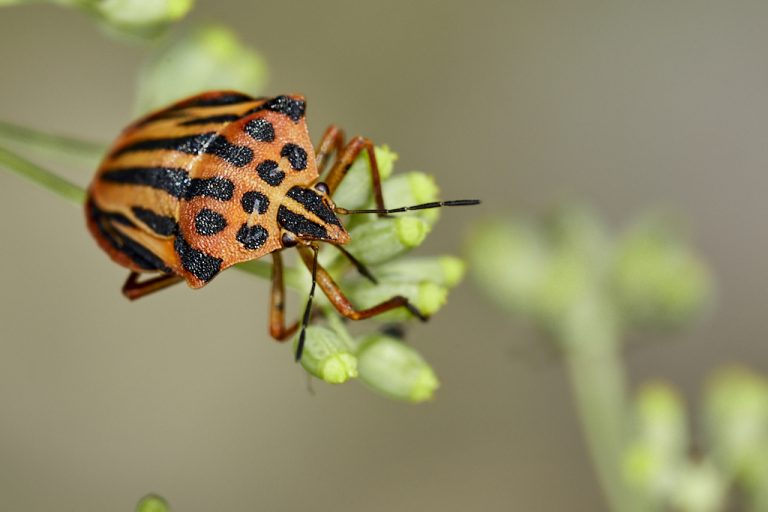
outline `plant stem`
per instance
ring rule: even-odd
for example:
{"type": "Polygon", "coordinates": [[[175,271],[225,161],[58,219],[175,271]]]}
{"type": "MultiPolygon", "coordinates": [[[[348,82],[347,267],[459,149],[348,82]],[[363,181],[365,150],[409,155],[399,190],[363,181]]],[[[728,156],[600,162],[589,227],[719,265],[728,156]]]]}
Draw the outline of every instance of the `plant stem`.
{"type": "Polygon", "coordinates": [[[70,201],[77,204],[84,203],[86,195],[84,189],[57,175],[27,160],[12,152],[0,147],[0,166],[4,167],[28,179],[70,201]]]}
{"type": "Polygon", "coordinates": [[[105,145],[73,138],[40,132],[36,130],[0,121],[0,138],[27,146],[37,150],[42,149],[54,153],[87,160],[89,162],[96,162],[102,157],[106,149],[105,145]]]}
{"type": "Polygon", "coordinates": [[[573,319],[562,333],[567,367],[577,409],[587,443],[600,485],[612,511],[617,512],[638,511],[641,507],[622,477],[622,460],[627,432],[626,380],[620,354],[619,336],[610,307],[598,299],[582,301],[573,314],[573,319]]]}

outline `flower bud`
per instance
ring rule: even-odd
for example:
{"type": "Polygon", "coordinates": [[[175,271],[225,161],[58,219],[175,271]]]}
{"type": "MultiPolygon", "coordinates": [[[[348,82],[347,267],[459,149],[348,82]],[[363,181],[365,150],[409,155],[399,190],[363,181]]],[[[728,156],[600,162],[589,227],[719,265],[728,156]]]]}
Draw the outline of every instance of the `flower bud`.
{"type": "Polygon", "coordinates": [[[364,339],[357,354],[360,379],[371,388],[383,394],[397,399],[416,403],[431,399],[439,385],[437,378],[432,369],[413,348],[396,339],[380,334],[375,334],[364,339]]]}
{"type": "MultiPolygon", "coordinates": [[[[358,376],[357,368],[358,362],[355,356],[350,350],[350,346],[336,333],[329,329],[319,326],[307,326],[305,342],[301,359],[301,365],[312,375],[331,384],[340,384],[358,376]]],[[[298,335],[294,341],[294,349],[298,341],[298,335]]]]}
{"type": "MultiPolygon", "coordinates": [[[[448,293],[446,288],[429,281],[381,281],[377,284],[366,282],[357,282],[358,285],[350,289],[350,295],[357,306],[362,309],[372,307],[395,296],[400,295],[406,297],[423,314],[430,316],[437,312],[446,302],[448,293]]],[[[395,322],[411,320],[415,316],[405,308],[398,308],[375,317],[378,321],[395,322]]]]}
{"type": "Polygon", "coordinates": [[[186,34],[157,53],[143,68],[139,85],[137,100],[137,111],[144,112],[158,108],[186,96],[209,90],[220,90],[231,89],[256,94],[265,86],[267,73],[265,61],[256,52],[243,46],[232,31],[222,26],[205,26],[186,34]]]}
{"type": "Polygon", "coordinates": [[[706,512],[716,512],[724,510],[727,483],[716,467],[708,460],[700,462],[690,462],[682,472],[677,486],[671,500],[672,510],[706,512]]]}
{"type": "Polygon", "coordinates": [[[662,383],[651,383],[642,387],[634,405],[635,438],[625,453],[624,464],[625,477],[628,482],[659,503],[667,500],[677,486],[680,470],[686,462],[686,452],[688,445],[687,425],[683,405],[679,396],[673,389],[662,383]]]}
{"type": "Polygon", "coordinates": [[[619,243],[615,258],[613,274],[613,289],[625,321],[635,325],[671,327],[680,326],[702,311],[713,295],[711,277],[706,266],[684,243],[681,237],[658,220],[649,219],[628,232],[619,243]]]}
{"type": "MultiPolygon", "coordinates": [[[[371,204],[372,196],[372,180],[367,151],[362,151],[348,171],[344,179],[339,185],[333,196],[333,200],[338,206],[350,209],[363,208],[371,204]]],[[[383,182],[392,174],[395,163],[398,157],[387,145],[374,147],[380,177],[383,182]]]]}
{"type": "Polygon", "coordinates": [[[141,499],[137,505],[136,510],[138,512],[168,512],[170,508],[165,500],[161,497],[156,495],[150,494],[141,499]]]}
{"type": "Polygon", "coordinates": [[[462,280],[466,266],[462,259],[452,256],[446,255],[438,257],[420,257],[396,260],[377,267],[376,276],[381,279],[395,281],[426,280],[448,288],[454,287],[462,280]]]}
{"type": "Polygon", "coordinates": [[[380,218],[354,226],[350,231],[351,240],[345,247],[362,262],[371,265],[378,264],[393,259],[418,246],[423,242],[429,232],[430,226],[424,220],[414,217],[399,217],[395,218],[380,218]]]}
{"type": "MultiPolygon", "coordinates": [[[[405,206],[411,206],[439,200],[439,190],[432,176],[421,172],[414,171],[393,176],[382,184],[383,195],[387,208],[395,208],[405,206]]],[[[412,212],[400,213],[394,215],[423,219],[430,227],[438,220],[440,213],[440,207],[431,209],[417,210],[412,212]]]]}
{"type": "Polygon", "coordinates": [[[762,466],[768,454],[768,382],[763,378],[743,368],[734,367],[723,370],[716,374],[709,384],[705,400],[706,419],[715,457],[725,466],[732,476],[749,478],[751,474],[763,473],[762,466]]]}
{"type": "Polygon", "coordinates": [[[90,13],[94,13],[99,16],[107,28],[112,29],[118,35],[145,38],[155,37],[163,32],[169,24],[185,16],[194,5],[194,0],[98,0],[100,1],[70,2],[90,13]]]}
{"type": "Polygon", "coordinates": [[[468,241],[467,248],[471,271],[478,285],[499,305],[510,311],[523,314],[531,313],[533,295],[544,279],[548,254],[535,228],[529,223],[516,219],[507,220],[486,220],[475,224],[468,241]]]}

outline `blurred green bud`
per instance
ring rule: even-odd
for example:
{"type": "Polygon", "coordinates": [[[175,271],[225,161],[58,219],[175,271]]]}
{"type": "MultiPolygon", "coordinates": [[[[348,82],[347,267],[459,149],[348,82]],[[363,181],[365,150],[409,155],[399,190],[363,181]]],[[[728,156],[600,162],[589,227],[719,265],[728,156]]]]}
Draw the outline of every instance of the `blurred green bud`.
{"type": "Polygon", "coordinates": [[[651,496],[656,502],[661,502],[669,498],[678,484],[681,468],[687,463],[686,454],[688,446],[688,438],[685,411],[679,395],[670,387],[662,383],[650,383],[642,387],[634,405],[635,437],[625,454],[624,463],[625,479],[634,487],[642,490],[643,494],[651,496]]]}
{"type": "MultiPolygon", "coordinates": [[[[421,172],[414,171],[396,175],[385,181],[382,185],[383,195],[387,208],[395,208],[405,206],[411,206],[439,200],[439,189],[432,176],[421,172]]],[[[392,215],[403,216],[422,219],[431,227],[439,218],[441,209],[435,208],[402,213],[392,215]]]]}
{"type": "Polygon", "coordinates": [[[646,219],[634,228],[629,230],[618,245],[613,270],[613,288],[623,317],[628,323],[643,326],[673,327],[682,325],[701,312],[712,297],[712,279],[706,266],[685,244],[680,235],[670,228],[660,219],[646,219]]]}
{"type": "MultiPolygon", "coordinates": [[[[350,291],[350,295],[357,306],[362,309],[372,307],[397,295],[405,296],[421,313],[430,316],[436,313],[447,301],[447,288],[429,281],[380,281],[378,285],[366,281],[357,283],[350,291]]],[[[404,308],[399,308],[379,315],[376,319],[385,322],[394,322],[405,321],[413,319],[414,315],[404,308]]]]}
{"type": "Polygon", "coordinates": [[[439,385],[437,378],[432,369],[414,349],[400,341],[377,333],[364,339],[357,354],[360,379],[374,390],[396,399],[412,402],[420,402],[431,399],[439,385]]]}
{"type": "Polygon", "coordinates": [[[463,278],[466,267],[465,263],[458,257],[445,255],[437,257],[419,257],[396,260],[377,267],[375,272],[377,277],[386,280],[396,281],[425,280],[449,288],[455,287],[463,278]]]}
{"type": "MultiPolygon", "coordinates": [[[[369,163],[368,153],[364,150],[358,157],[348,171],[345,178],[338,187],[333,196],[334,201],[338,206],[349,209],[363,208],[371,204],[372,194],[372,181],[369,163]]],[[[381,181],[383,181],[390,177],[393,171],[394,165],[398,157],[387,145],[374,147],[381,181]]]]}
{"type": "MultiPolygon", "coordinates": [[[[301,365],[312,375],[331,384],[340,384],[358,376],[357,359],[346,341],[336,333],[329,329],[319,326],[307,326],[305,343],[301,360],[301,365]]],[[[298,335],[294,341],[294,349],[298,340],[298,335]]]]}
{"type": "Polygon", "coordinates": [[[137,505],[136,510],[138,512],[168,512],[170,508],[165,500],[161,497],[156,495],[150,494],[141,499],[137,505]]]}
{"type": "Polygon", "coordinates": [[[726,482],[713,464],[706,460],[702,462],[692,462],[683,470],[671,500],[672,510],[684,512],[718,512],[724,510],[727,486],[726,482]]]}
{"type": "Polygon", "coordinates": [[[222,26],[204,26],[185,34],[157,52],[143,67],[140,77],[136,104],[138,112],[143,113],[166,105],[184,97],[209,90],[232,89],[256,95],[261,91],[266,83],[267,75],[266,65],[261,56],[254,51],[243,46],[232,31],[222,26]]]}
{"type": "Polygon", "coordinates": [[[507,310],[524,314],[531,313],[532,297],[544,279],[548,256],[537,231],[530,223],[513,218],[508,220],[486,220],[476,223],[471,231],[467,246],[470,269],[479,286],[496,302],[507,310]]]}
{"type": "Polygon", "coordinates": [[[345,247],[360,260],[367,264],[376,264],[391,260],[418,246],[423,242],[430,230],[429,226],[422,218],[412,217],[399,217],[395,218],[380,218],[354,226],[350,230],[351,241],[345,247]]]}
{"type": "MultiPolygon", "coordinates": [[[[733,367],[718,371],[709,384],[705,398],[706,423],[711,439],[714,454],[732,476],[744,479],[748,482],[754,480],[753,475],[765,473],[764,462],[768,457],[768,384],[765,379],[743,368],[733,367]]],[[[761,485],[766,486],[768,482],[762,481],[761,485]]]]}

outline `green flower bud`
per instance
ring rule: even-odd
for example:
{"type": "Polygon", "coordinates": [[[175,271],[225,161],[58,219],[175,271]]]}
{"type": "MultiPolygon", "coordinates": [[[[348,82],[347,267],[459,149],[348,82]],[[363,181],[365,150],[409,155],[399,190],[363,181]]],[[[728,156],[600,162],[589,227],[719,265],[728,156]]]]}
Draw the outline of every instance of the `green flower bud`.
{"type": "Polygon", "coordinates": [[[658,220],[649,219],[628,232],[619,243],[614,263],[613,288],[625,320],[631,324],[646,326],[681,326],[701,312],[712,296],[712,282],[709,271],[702,261],[686,247],[680,236],[658,220]]]}
{"type": "Polygon", "coordinates": [[[137,111],[144,112],[164,106],[183,97],[208,90],[233,89],[257,95],[265,85],[267,76],[266,65],[262,57],[255,52],[242,46],[233,32],[222,26],[206,26],[188,33],[155,54],[142,70],[137,99],[137,111]]]}
{"type": "Polygon", "coordinates": [[[391,260],[418,246],[423,242],[430,230],[429,226],[423,219],[412,217],[399,217],[395,218],[380,218],[357,225],[350,229],[351,240],[345,247],[360,260],[365,263],[371,265],[391,260]]]}
{"type": "Polygon", "coordinates": [[[688,441],[685,412],[679,395],[670,387],[661,383],[651,383],[644,386],[640,391],[635,403],[635,439],[625,453],[624,464],[625,479],[632,485],[659,502],[667,500],[677,486],[679,474],[683,465],[687,463],[686,455],[688,441]]]}
{"type": "MultiPolygon", "coordinates": [[[[318,326],[307,326],[305,343],[301,360],[301,365],[312,375],[331,384],[340,384],[358,376],[357,359],[351,351],[351,347],[341,336],[329,329],[318,326]]],[[[294,350],[298,341],[298,335],[294,341],[294,350]]]]}
{"type": "Polygon", "coordinates": [[[163,33],[171,23],[176,21],[187,14],[194,4],[194,0],[101,0],[97,1],[89,0],[60,0],[56,3],[76,6],[95,16],[100,20],[107,31],[118,37],[139,38],[147,39],[154,38],[163,33]]]}
{"type": "MultiPolygon", "coordinates": [[[[389,179],[382,184],[383,195],[387,208],[392,208],[422,204],[439,200],[439,189],[436,184],[433,177],[425,173],[413,171],[408,173],[398,174],[389,179]]],[[[438,219],[440,215],[440,209],[436,208],[396,214],[400,217],[404,216],[422,219],[431,227],[438,219]]]]}
{"type": "Polygon", "coordinates": [[[375,273],[378,278],[393,281],[425,280],[449,288],[455,287],[462,280],[467,265],[459,258],[447,255],[438,257],[420,257],[396,260],[377,267],[375,273]]]}
{"type": "MultiPolygon", "coordinates": [[[[350,295],[357,306],[362,309],[374,306],[394,296],[399,295],[405,296],[422,313],[429,316],[434,314],[447,302],[447,288],[429,281],[380,281],[378,285],[366,281],[357,283],[350,291],[350,295]]],[[[375,317],[376,319],[385,322],[396,322],[414,319],[414,315],[404,308],[398,308],[375,317]]]]}
{"type": "Polygon", "coordinates": [[[672,510],[704,512],[717,512],[724,509],[726,494],[726,482],[715,466],[707,460],[699,463],[690,463],[682,473],[672,499],[672,510]]]}
{"type": "Polygon", "coordinates": [[[524,314],[531,313],[532,296],[544,279],[548,255],[536,230],[531,224],[515,219],[508,220],[487,220],[475,223],[467,244],[468,256],[471,271],[479,286],[498,304],[508,310],[524,314]]]}
{"type": "Polygon", "coordinates": [[[751,481],[753,474],[762,474],[764,470],[763,466],[768,454],[768,382],[763,378],[743,368],[734,367],[719,371],[709,384],[705,400],[706,422],[712,441],[714,456],[721,462],[731,475],[751,481]]]}
{"type": "Polygon", "coordinates": [[[432,369],[414,349],[398,340],[379,334],[368,337],[363,341],[357,355],[360,374],[360,379],[371,388],[390,397],[411,402],[421,402],[432,398],[439,385],[436,375],[432,369]]]}
{"type": "MultiPolygon", "coordinates": [[[[350,168],[345,178],[338,187],[333,196],[334,202],[341,207],[349,209],[356,209],[368,206],[372,200],[372,181],[369,163],[368,153],[363,150],[350,168]]],[[[380,177],[383,182],[392,174],[395,163],[398,157],[387,145],[374,147],[374,151],[376,156],[380,177]]]]}
{"type": "Polygon", "coordinates": [[[138,512],[168,512],[170,508],[165,500],[161,497],[156,495],[150,494],[141,499],[137,505],[136,510],[138,512]]]}

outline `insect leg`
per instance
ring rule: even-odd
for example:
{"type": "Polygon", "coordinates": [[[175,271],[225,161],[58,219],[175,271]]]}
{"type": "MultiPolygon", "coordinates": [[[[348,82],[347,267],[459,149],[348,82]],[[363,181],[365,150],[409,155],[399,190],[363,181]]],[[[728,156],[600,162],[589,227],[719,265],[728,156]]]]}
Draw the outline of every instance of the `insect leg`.
{"type": "MultiPolygon", "coordinates": [[[[331,195],[332,195],[345,176],[359,154],[364,150],[367,152],[371,171],[372,185],[377,209],[381,210],[385,209],[381,185],[381,181],[373,143],[369,139],[359,136],[350,140],[348,144],[340,151],[334,164],[325,179],[327,185],[331,195]]],[[[383,212],[379,216],[387,216],[383,212]]]]}
{"type": "Polygon", "coordinates": [[[395,296],[377,305],[370,308],[359,310],[355,308],[330,275],[323,267],[316,263],[313,250],[307,247],[299,245],[298,249],[303,261],[308,268],[315,271],[316,281],[329,300],[340,314],[353,320],[357,320],[369,318],[399,307],[405,308],[422,321],[426,321],[428,317],[422,313],[404,296],[395,296]]]}
{"type": "Polygon", "coordinates": [[[138,280],[139,272],[131,272],[122,288],[122,292],[124,296],[131,300],[135,300],[183,281],[182,277],[175,274],[165,274],[139,282],[138,280]]]}
{"type": "Polygon", "coordinates": [[[270,333],[273,338],[279,341],[285,341],[294,334],[298,327],[299,323],[297,320],[292,326],[286,328],[285,323],[285,291],[283,275],[284,272],[282,260],[282,256],[278,250],[272,253],[273,262],[272,273],[272,286],[270,306],[270,333]]]}
{"type": "Polygon", "coordinates": [[[318,169],[319,175],[323,173],[329,157],[333,153],[338,154],[342,149],[344,145],[344,131],[335,125],[330,125],[326,130],[322,138],[315,151],[316,164],[318,169]]]}

